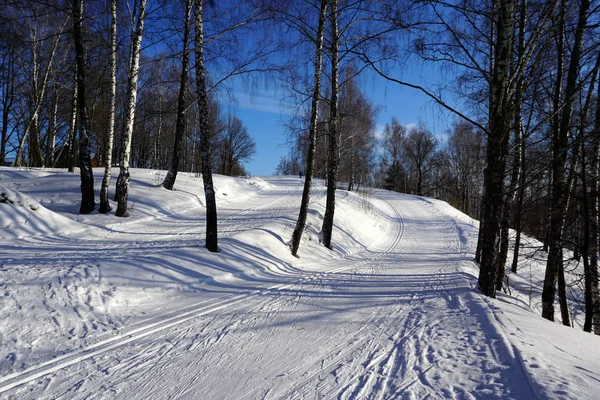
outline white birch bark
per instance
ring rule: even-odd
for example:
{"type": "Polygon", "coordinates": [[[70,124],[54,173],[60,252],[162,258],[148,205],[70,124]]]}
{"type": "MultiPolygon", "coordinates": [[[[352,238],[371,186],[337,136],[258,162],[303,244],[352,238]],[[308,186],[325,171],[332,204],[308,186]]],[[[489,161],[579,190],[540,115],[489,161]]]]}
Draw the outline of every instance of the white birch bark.
{"type": "Polygon", "coordinates": [[[144,25],[148,0],[139,0],[137,17],[131,40],[129,78],[129,85],[126,103],[125,127],[122,145],[123,145],[120,163],[120,173],[117,179],[116,188],[116,199],[118,203],[116,212],[116,216],[123,217],[128,217],[128,196],[130,176],[129,170],[131,150],[131,144],[134,125],[137,94],[137,86],[139,75],[139,65],[141,46],[143,37],[144,25]]]}
{"type": "Polygon", "coordinates": [[[105,147],[105,168],[100,195],[100,205],[99,212],[106,213],[112,210],[108,198],[108,189],[111,177],[112,154],[113,150],[115,120],[116,98],[116,57],[117,35],[117,7],[116,0],[111,0],[111,18],[110,41],[110,60],[109,64],[110,72],[109,116],[107,137],[105,147]]]}

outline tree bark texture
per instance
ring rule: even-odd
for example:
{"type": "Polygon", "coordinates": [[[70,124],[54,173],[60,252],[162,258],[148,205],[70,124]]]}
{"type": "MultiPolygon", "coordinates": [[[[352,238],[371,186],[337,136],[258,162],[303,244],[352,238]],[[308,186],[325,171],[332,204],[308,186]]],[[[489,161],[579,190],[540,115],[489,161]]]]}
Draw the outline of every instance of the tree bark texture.
{"type": "MultiPolygon", "coordinates": [[[[496,289],[501,290],[503,284],[507,260],[509,241],[510,224],[512,217],[513,207],[516,197],[522,171],[522,144],[523,132],[522,115],[523,77],[520,76],[516,85],[514,101],[514,110],[515,116],[513,130],[514,134],[513,159],[510,184],[503,208],[501,221],[500,248],[496,284],[496,289]]],[[[521,0],[520,5],[518,48],[518,53],[517,62],[523,62],[525,50],[526,1],[527,0],[521,0]]]]}
{"type": "Polygon", "coordinates": [[[139,68],[140,52],[143,36],[144,25],[146,13],[147,0],[139,0],[139,7],[135,29],[132,35],[131,42],[130,58],[129,77],[129,85],[126,102],[125,123],[125,129],[122,144],[122,155],[120,165],[120,173],[117,179],[116,186],[116,199],[118,203],[116,212],[116,216],[121,217],[126,217],[129,215],[128,210],[128,200],[130,176],[129,169],[132,137],[134,125],[137,93],[137,86],[139,75],[139,68]]]}
{"type": "Polygon", "coordinates": [[[553,151],[551,213],[550,219],[549,246],[549,251],[542,295],[542,316],[549,320],[554,321],[554,304],[558,274],[562,263],[562,244],[566,203],[566,192],[567,187],[566,176],[566,165],[568,150],[568,136],[571,125],[572,109],[575,95],[577,91],[577,81],[584,34],[590,4],[590,0],[582,0],[579,11],[578,21],[575,36],[575,41],[571,55],[565,89],[565,97],[562,109],[559,128],[557,132],[553,135],[552,146],[553,151]]]}
{"type": "Polygon", "coordinates": [[[186,95],[188,88],[189,58],[188,47],[191,25],[190,20],[191,16],[192,0],[186,0],[186,9],[183,41],[182,70],[178,98],[178,105],[177,112],[176,127],[171,165],[161,185],[166,189],[172,190],[175,183],[179,167],[181,149],[183,139],[185,132],[185,121],[186,95]]]}
{"type": "Polygon", "coordinates": [[[100,204],[99,211],[102,213],[107,213],[111,211],[108,195],[108,189],[111,177],[112,157],[114,137],[116,101],[116,58],[117,36],[117,7],[116,0],[111,0],[111,17],[110,40],[110,60],[109,64],[110,74],[109,114],[108,121],[108,129],[105,147],[105,168],[100,195],[100,204]]]}
{"type": "Polygon", "coordinates": [[[195,28],[196,86],[198,103],[200,138],[200,146],[202,173],[206,205],[206,248],[212,252],[218,252],[217,211],[215,193],[212,176],[211,165],[211,144],[209,120],[209,108],[208,95],[206,87],[206,83],[203,48],[204,44],[203,9],[202,1],[196,1],[195,6],[195,28]]]}
{"type": "Polygon", "coordinates": [[[305,180],[300,210],[296,225],[292,235],[291,252],[296,257],[305,226],[310,198],[315,161],[315,153],[318,117],[318,109],[321,86],[321,80],[323,49],[324,31],[327,10],[327,0],[321,0],[320,11],[316,41],[314,78],[313,79],[314,85],[311,103],[311,113],[309,131],[309,143],[305,173],[305,180]]]}
{"type": "Polygon", "coordinates": [[[337,18],[337,0],[331,0],[331,23],[332,27],[331,50],[332,73],[331,78],[331,94],[329,136],[329,146],[327,174],[327,189],[326,208],[322,228],[322,239],[325,247],[331,248],[331,242],[333,227],[335,208],[335,197],[339,165],[338,103],[339,83],[339,72],[338,49],[339,37],[337,18]]]}
{"type": "Polygon", "coordinates": [[[487,166],[484,178],[483,217],[481,234],[481,260],[478,284],[481,291],[487,296],[495,297],[498,262],[500,222],[503,203],[504,187],[504,178],[510,131],[510,122],[507,123],[507,114],[510,115],[509,106],[508,84],[512,42],[511,37],[513,28],[514,0],[506,1],[496,0],[496,7],[498,17],[496,35],[495,61],[490,86],[491,95],[490,122],[486,159],[487,166]]]}
{"type": "Polygon", "coordinates": [[[77,90],[78,94],[77,98],[79,114],[79,154],[81,186],[82,200],[79,212],[82,214],[87,214],[93,211],[95,207],[93,175],[91,160],[89,131],[87,110],[85,96],[86,91],[85,88],[86,82],[85,73],[86,63],[85,48],[83,44],[82,32],[83,4],[83,0],[73,0],[74,39],[75,43],[77,70],[77,90]]]}
{"type": "Polygon", "coordinates": [[[0,165],[4,165],[6,154],[6,147],[8,139],[8,123],[10,114],[14,100],[15,67],[14,59],[15,55],[14,50],[9,49],[6,62],[6,66],[3,70],[4,73],[0,81],[2,85],[0,89],[3,97],[2,102],[2,127],[0,141],[0,165]]]}
{"type": "MultiPolygon", "coordinates": [[[[589,227],[590,234],[589,239],[589,281],[590,299],[592,307],[591,314],[591,324],[596,335],[600,335],[600,295],[598,269],[599,239],[598,231],[599,229],[599,188],[600,166],[600,101],[596,101],[596,105],[594,123],[594,129],[592,133],[592,145],[590,161],[589,196],[589,206],[590,210],[589,227]]],[[[600,96],[600,82],[597,88],[597,100],[600,96]]],[[[600,58],[600,52],[598,57],[600,58]]]]}

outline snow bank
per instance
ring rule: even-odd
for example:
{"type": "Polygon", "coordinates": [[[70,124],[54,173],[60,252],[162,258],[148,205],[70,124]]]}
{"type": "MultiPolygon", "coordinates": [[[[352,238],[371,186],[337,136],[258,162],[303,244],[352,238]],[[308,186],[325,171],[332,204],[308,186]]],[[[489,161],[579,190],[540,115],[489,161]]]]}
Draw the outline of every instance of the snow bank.
{"type": "Polygon", "coordinates": [[[44,207],[35,199],[25,194],[15,190],[0,186],[0,239],[22,238],[28,236],[73,232],[79,231],[87,229],[87,226],[80,224],[49,210],[44,207]]]}

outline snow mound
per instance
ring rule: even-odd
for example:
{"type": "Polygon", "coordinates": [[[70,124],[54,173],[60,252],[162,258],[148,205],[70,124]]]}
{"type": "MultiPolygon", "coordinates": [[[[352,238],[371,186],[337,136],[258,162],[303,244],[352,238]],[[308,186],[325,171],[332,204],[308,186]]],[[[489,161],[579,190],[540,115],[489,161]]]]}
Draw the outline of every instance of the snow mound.
{"type": "Polygon", "coordinates": [[[38,210],[40,208],[40,204],[36,200],[31,198],[28,196],[16,191],[0,186],[0,203],[10,204],[29,208],[34,211],[38,210]]]}
{"type": "Polygon", "coordinates": [[[87,227],[49,210],[44,207],[35,199],[27,195],[16,190],[0,186],[0,239],[20,238],[29,236],[49,234],[77,231],[86,229],[87,227]]]}

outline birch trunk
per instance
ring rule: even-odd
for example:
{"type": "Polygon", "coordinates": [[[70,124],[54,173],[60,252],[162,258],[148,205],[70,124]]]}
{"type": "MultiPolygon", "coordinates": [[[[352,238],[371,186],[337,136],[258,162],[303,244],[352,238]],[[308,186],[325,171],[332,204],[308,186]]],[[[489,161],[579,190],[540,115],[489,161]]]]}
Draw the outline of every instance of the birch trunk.
{"type": "Polygon", "coordinates": [[[108,188],[110,183],[111,175],[112,157],[114,136],[116,101],[116,58],[117,36],[117,4],[116,0],[111,0],[111,19],[110,42],[110,60],[109,64],[110,72],[109,114],[108,123],[108,129],[105,147],[105,169],[100,194],[100,202],[99,213],[107,213],[111,211],[108,195],[108,188]]]}
{"type": "Polygon", "coordinates": [[[37,128],[39,117],[39,111],[43,102],[52,66],[58,46],[60,42],[61,35],[64,29],[64,25],[61,25],[60,29],[52,45],[49,57],[48,64],[40,83],[38,78],[39,68],[37,60],[37,39],[34,35],[33,42],[33,81],[32,100],[33,108],[31,116],[26,125],[23,136],[20,142],[15,163],[16,166],[20,166],[23,154],[24,143],[28,136],[32,134],[32,129],[34,130],[31,140],[31,145],[30,154],[34,157],[28,161],[35,166],[42,166],[43,162],[41,152],[39,138],[39,129],[33,129],[34,127],[37,128]]]}
{"type": "Polygon", "coordinates": [[[1,89],[3,97],[2,104],[2,126],[0,142],[0,165],[4,165],[6,154],[6,145],[8,141],[8,123],[10,114],[14,100],[14,83],[15,79],[14,56],[14,51],[9,48],[7,58],[6,65],[2,79],[2,85],[1,89]]]}
{"type": "MultiPolygon", "coordinates": [[[[523,77],[521,76],[518,80],[515,91],[514,109],[515,113],[514,124],[514,138],[513,161],[511,177],[509,189],[503,208],[501,224],[500,243],[500,248],[496,281],[496,290],[501,290],[503,284],[505,273],[509,244],[510,223],[513,210],[512,208],[516,197],[522,171],[522,141],[523,133],[522,114],[523,84],[523,77]]],[[[525,44],[526,8],[526,0],[521,0],[520,7],[518,49],[518,55],[517,62],[524,62],[525,44]]]]}
{"type": "Polygon", "coordinates": [[[129,86],[127,96],[125,118],[125,128],[122,145],[122,156],[120,164],[120,173],[117,179],[115,192],[116,192],[117,207],[116,216],[121,217],[126,217],[129,215],[128,210],[128,196],[130,177],[129,169],[131,153],[131,144],[134,125],[137,93],[137,86],[139,75],[139,67],[140,53],[143,36],[144,25],[146,13],[146,8],[148,0],[139,0],[139,7],[135,26],[135,30],[132,34],[130,57],[129,80],[129,86]]]}
{"type": "Polygon", "coordinates": [[[339,166],[338,107],[339,79],[338,45],[339,37],[337,18],[337,0],[331,0],[331,16],[332,34],[331,57],[332,68],[331,87],[331,104],[329,132],[329,148],[327,172],[327,189],[326,208],[322,228],[322,239],[325,247],[331,248],[331,242],[335,209],[335,196],[339,166]]]}
{"type": "Polygon", "coordinates": [[[212,252],[218,252],[217,210],[216,205],[215,191],[213,183],[211,165],[211,153],[208,94],[206,87],[206,83],[204,59],[204,37],[203,14],[203,4],[202,0],[197,0],[195,6],[195,29],[196,87],[198,103],[200,138],[200,151],[203,181],[206,205],[206,248],[212,252]]]}
{"type": "Polygon", "coordinates": [[[189,60],[189,55],[188,48],[191,25],[190,18],[191,20],[192,0],[186,0],[186,8],[183,43],[182,68],[178,99],[177,117],[173,151],[171,163],[170,167],[161,185],[166,189],[172,190],[176,179],[179,167],[182,144],[185,133],[185,123],[186,95],[188,88],[189,60]]]}
{"type": "Polygon", "coordinates": [[[552,182],[552,209],[550,221],[549,246],[549,251],[542,295],[542,316],[549,320],[554,321],[554,304],[558,274],[562,263],[562,241],[563,237],[567,182],[566,181],[566,166],[568,147],[568,135],[571,124],[572,110],[575,94],[577,90],[577,81],[583,41],[590,4],[590,0],[582,0],[579,11],[578,21],[575,36],[575,41],[570,59],[565,90],[565,99],[562,109],[559,128],[552,140],[553,153],[552,182]]]}
{"type": "Polygon", "coordinates": [[[77,81],[77,65],[75,64],[74,70],[75,68],[73,92],[70,127],[68,139],[67,156],[67,164],[68,172],[73,173],[75,168],[75,148],[76,128],[77,124],[78,104],[77,100],[78,96],[77,81]]]}
{"type": "Polygon", "coordinates": [[[85,96],[86,91],[85,88],[85,62],[86,59],[82,36],[83,0],[73,0],[74,37],[75,41],[77,72],[77,97],[79,113],[79,147],[80,169],[81,187],[82,199],[80,209],[80,214],[87,214],[93,211],[95,207],[93,176],[91,164],[90,146],[87,110],[85,96]]]}
{"type": "Polygon", "coordinates": [[[309,131],[309,143],[307,159],[307,163],[305,171],[305,180],[299,215],[292,237],[291,249],[292,255],[297,256],[298,250],[306,222],[311,191],[312,181],[315,163],[315,155],[318,115],[318,106],[321,87],[321,80],[323,49],[324,31],[327,9],[327,0],[321,0],[320,11],[316,41],[315,58],[315,67],[313,80],[314,85],[311,103],[311,117],[309,131]]]}
{"type": "Polygon", "coordinates": [[[50,167],[54,165],[56,141],[57,120],[58,108],[58,93],[55,88],[55,92],[52,101],[52,105],[47,132],[47,141],[46,150],[45,165],[50,167]]]}
{"type": "Polygon", "coordinates": [[[481,232],[481,263],[478,284],[481,291],[489,297],[495,297],[498,260],[500,222],[503,203],[504,185],[504,178],[510,131],[506,116],[509,112],[508,80],[509,76],[509,64],[511,57],[511,36],[513,28],[514,0],[504,1],[496,0],[496,6],[498,18],[496,36],[495,62],[490,85],[491,96],[490,117],[490,125],[486,157],[487,166],[484,178],[483,217],[481,232]]]}
{"type": "MultiPolygon", "coordinates": [[[[600,335],[600,295],[598,265],[599,243],[599,195],[600,173],[600,101],[596,101],[596,109],[592,145],[590,185],[590,217],[589,221],[590,225],[590,244],[589,248],[590,266],[590,284],[592,309],[592,320],[593,330],[596,335],[600,335]]],[[[600,83],[598,83],[597,98],[600,99],[600,83]]]]}

